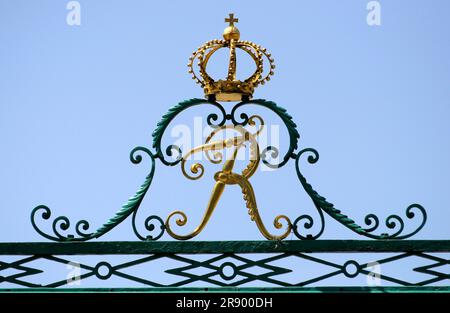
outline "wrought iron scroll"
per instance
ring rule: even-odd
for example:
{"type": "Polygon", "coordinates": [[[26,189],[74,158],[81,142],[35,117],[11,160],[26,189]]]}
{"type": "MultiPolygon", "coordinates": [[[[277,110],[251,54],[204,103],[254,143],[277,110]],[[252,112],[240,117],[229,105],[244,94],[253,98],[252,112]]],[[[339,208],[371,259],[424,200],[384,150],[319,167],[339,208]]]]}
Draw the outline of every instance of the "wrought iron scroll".
{"type": "Polygon", "coordinates": [[[313,226],[314,222],[313,218],[308,215],[303,215],[295,220],[293,230],[296,236],[301,239],[317,239],[324,232],[325,222],[322,211],[324,212],[343,225],[357,234],[374,239],[405,239],[414,235],[422,229],[426,222],[427,216],[425,209],[419,204],[411,204],[406,209],[406,218],[413,219],[417,214],[413,211],[418,211],[422,218],[419,226],[413,231],[403,235],[404,225],[404,221],[400,216],[393,214],[388,216],[385,221],[386,227],[390,229],[398,229],[390,234],[386,233],[382,233],[378,235],[372,233],[377,230],[380,225],[379,218],[374,214],[367,214],[364,221],[368,227],[364,228],[357,224],[350,218],[342,212],[334,207],[332,203],[328,201],[316,191],[313,188],[308,182],[300,170],[299,162],[302,155],[310,153],[307,159],[310,164],[316,163],[320,157],[318,153],[315,149],[307,148],[300,151],[297,155],[293,155],[295,162],[296,171],[301,184],[304,189],[311,199],[314,205],[319,212],[321,225],[320,230],[316,235],[310,234],[306,236],[300,234],[298,230],[298,223],[302,220],[307,220],[304,224],[305,229],[309,229],[313,226]]]}
{"type": "Polygon", "coordinates": [[[141,164],[143,152],[150,158],[151,164],[150,172],[134,196],[130,198],[112,218],[93,232],[89,232],[90,224],[85,220],[81,220],[76,223],[74,228],[75,234],[69,232],[71,221],[65,216],[56,217],[51,223],[52,232],[46,232],[38,226],[37,219],[50,220],[52,215],[50,208],[44,205],[36,206],[31,213],[31,223],[35,230],[42,236],[53,241],[85,241],[103,236],[125,220],[131,215],[133,232],[141,240],[156,240],[162,237],[166,229],[162,218],[156,215],[151,215],[144,220],[144,227],[148,234],[143,235],[138,230],[136,219],[137,213],[141,204],[151,185],[155,171],[155,164],[158,159],[164,166],[175,166],[183,160],[183,153],[180,147],[173,145],[162,148],[162,140],[169,125],[179,114],[191,107],[199,105],[207,105],[217,111],[206,116],[207,124],[213,128],[220,128],[229,121],[232,125],[245,127],[252,119],[247,113],[243,112],[238,115],[238,111],[248,105],[255,105],[266,108],[276,114],[284,124],[289,134],[289,149],[282,155],[280,163],[272,164],[268,158],[276,158],[280,153],[277,147],[269,146],[261,150],[259,157],[264,164],[272,168],[281,168],[291,160],[295,160],[296,172],[301,185],[312,201],[319,215],[319,221],[315,220],[311,215],[303,214],[297,217],[291,225],[288,217],[289,227],[297,238],[308,240],[317,239],[323,234],[325,227],[324,213],[357,234],[374,239],[405,239],[414,235],[422,229],[426,222],[427,216],[425,209],[419,204],[412,204],[406,208],[406,218],[410,220],[420,217],[420,224],[416,229],[408,233],[404,233],[405,221],[399,216],[394,214],[387,216],[384,225],[393,232],[375,234],[380,225],[380,219],[374,214],[368,214],[363,221],[367,227],[362,227],[319,194],[308,182],[300,169],[300,160],[303,155],[309,154],[307,160],[311,164],[316,163],[320,157],[316,149],[308,148],[297,151],[300,136],[295,123],[286,110],[273,102],[261,99],[243,101],[233,106],[230,113],[219,103],[213,100],[197,99],[191,99],[179,103],[170,109],[161,119],[153,133],[153,152],[144,147],[137,147],[130,152],[130,161],[135,164],[141,164]],[[315,224],[319,224],[319,231],[312,233],[308,232],[315,224]]]}
{"type": "Polygon", "coordinates": [[[94,232],[88,233],[90,224],[85,220],[81,220],[76,223],[75,228],[76,236],[72,234],[63,235],[60,231],[68,231],[71,224],[69,219],[64,216],[59,216],[53,220],[52,225],[53,235],[46,233],[37,226],[36,219],[40,212],[41,219],[48,220],[51,218],[51,209],[44,205],[37,206],[31,213],[31,222],[33,227],[39,234],[48,239],[55,241],[86,241],[95,238],[99,238],[111,230],[126,219],[132,214],[132,225],[134,232],[139,239],[144,240],[157,240],[164,234],[164,225],[162,221],[158,216],[154,215],[147,217],[145,221],[145,227],[147,231],[156,233],[157,234],[144,236],[139,233],[136,226],[136,213],[150,186],[155,172],[155,157],[146,147],[135,147],[130,154],[131,163],[138,164],[142,162],[142,155],[138,152],[144,152],[151,159],[151,169],[145,180],[133,197],[128,200],[114,216],[94,232]]]}

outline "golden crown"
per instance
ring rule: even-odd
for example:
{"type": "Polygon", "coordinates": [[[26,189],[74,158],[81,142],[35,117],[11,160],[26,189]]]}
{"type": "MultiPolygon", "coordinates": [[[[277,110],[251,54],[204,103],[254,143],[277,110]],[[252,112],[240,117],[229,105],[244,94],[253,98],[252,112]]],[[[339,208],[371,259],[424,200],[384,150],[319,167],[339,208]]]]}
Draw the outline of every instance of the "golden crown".
{"type": "Polygon", "coordinates": [[[228,18],[224,19],[230,25],[224,29],[223,36],[224,40],[210,40],[193,52],[188,62],[189,72],[192,76],[192,79],[202,86],[207,98],[219,101],[239,101],[251,98],[255,89],[259,84],[264,85],[274,73],[273,71],[275,67],[273,59],[266,49],[252,42],[240,40],[240,32],[234,24],[239,20],[231,13],[228,18]],[[230,49],[229,58],[228,73],[226,79],[215,80],[207,73],[206,69],[211,56],[220,49],[226,47],[230,49]],[[254,73],[246,79],[241,81],[236,79],[236,48],[243,50],[252,58],[256,65],[256,69],[254,73]],[[270,69],[263,78],[264,64],[264,56],[268,61],[270,69]],[[198,60],[199,72],[201,80],[194,71],[193,64],[196,59],[198,60]]]}

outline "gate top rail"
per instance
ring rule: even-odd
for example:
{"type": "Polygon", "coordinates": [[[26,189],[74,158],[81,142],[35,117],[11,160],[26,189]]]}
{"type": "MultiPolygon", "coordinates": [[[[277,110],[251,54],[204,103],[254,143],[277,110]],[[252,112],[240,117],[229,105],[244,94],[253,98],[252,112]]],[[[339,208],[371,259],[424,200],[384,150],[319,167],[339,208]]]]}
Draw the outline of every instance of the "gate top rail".
{"type": "Polygon", "coordinates": [[[371,252],[450,252],[450,240],[380,240],[376,241],[368,240],[301,240],[294,240],[290,241],[192,241],[188,242],[172,241],[120,241],[98,242],[64,242],[60,243],[48,242],[22,242],[0,243],[0,255],[78,255],[129,254],[162,254],[166,253],[189,254],[234,253],[259,253],[302,252],[306,253],[371,252]]]}

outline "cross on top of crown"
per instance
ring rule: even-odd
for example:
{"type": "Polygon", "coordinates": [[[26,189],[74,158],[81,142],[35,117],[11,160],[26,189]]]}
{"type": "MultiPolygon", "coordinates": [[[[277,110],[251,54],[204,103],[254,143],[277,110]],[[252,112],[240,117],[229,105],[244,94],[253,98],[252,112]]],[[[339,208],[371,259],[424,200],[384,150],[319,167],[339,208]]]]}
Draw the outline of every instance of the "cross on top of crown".
{"type": "Polygon", "coordinates": [[[239,20],[236,18],[234,18],[234,13],[230,13],[228,18],[225,18],[225,22],[229,23],[229,26],[234,26],[235,21],[237,23],[239,20]]]}

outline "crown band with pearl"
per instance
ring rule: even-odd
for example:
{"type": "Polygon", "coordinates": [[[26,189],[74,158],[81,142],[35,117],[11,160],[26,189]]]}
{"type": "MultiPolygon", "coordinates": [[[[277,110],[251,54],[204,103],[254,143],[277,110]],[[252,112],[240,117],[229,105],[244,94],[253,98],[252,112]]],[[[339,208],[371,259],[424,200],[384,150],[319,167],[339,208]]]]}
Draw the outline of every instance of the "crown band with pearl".
{"type": "Polygon", "coordinates": [[[274,74],[273,70],[275,67],[273,59],[266,49],[249,41],[240,41],[240,33],[238,28],[233,24],[239,20],[234,18],[234,14],[229,14],[229,17],[224,20],[230,24],[225,29],[223,33],[224,40],[210,40],[196,50],[189,59],[188,67],[193,80],[194,80],[203,87],[206,97],[219,101],[240,101],[244,99],[248,99],[252,97],[255,87],[270,80],[270,76],[274,74]],[[208,74],[206,70],[208,62],[212,55],[220,49],[228,47],[230,51],[229,56],[228,74],[226,79],[215,80],[208,74]],[[236,79],[236,48],[243,50],[252,58],[256,65],[256,70],[251,76],[244,80],[240,80],[236,79]],[[264,64],[263,57],[267,58],[270,68],[266,76],[263,77],[264,64]],[[198,59],[199,72],[201,79],[195,74],[193,67],[194,59],[198,59]]]}

